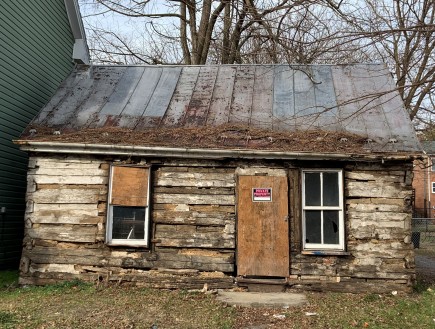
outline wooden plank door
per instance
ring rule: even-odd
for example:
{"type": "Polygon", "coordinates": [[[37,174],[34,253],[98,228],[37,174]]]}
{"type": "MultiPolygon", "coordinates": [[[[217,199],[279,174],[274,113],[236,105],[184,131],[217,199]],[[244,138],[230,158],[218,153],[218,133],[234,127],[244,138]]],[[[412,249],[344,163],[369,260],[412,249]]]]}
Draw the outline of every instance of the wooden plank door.
{"type": "Polygon", "coordinates": [[[289,268],[290,264],[289,255],[288,192],[287,176],[239,176],[238,185],[238,209],[237,240],[237,271],[240,276],[268,276],[285,277],[289,275],[289,268]]]}

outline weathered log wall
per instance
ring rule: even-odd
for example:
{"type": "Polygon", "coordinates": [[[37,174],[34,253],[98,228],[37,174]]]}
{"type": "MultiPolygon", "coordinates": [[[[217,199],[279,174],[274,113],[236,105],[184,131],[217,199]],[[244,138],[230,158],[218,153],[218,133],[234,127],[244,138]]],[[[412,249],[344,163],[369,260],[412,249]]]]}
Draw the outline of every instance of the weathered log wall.
{"type": "Polygon", "coordinates": [[[235,179],[234,168],[205,168],[197,164],[192,166],[155,166],[152,172],[153,191],[152,214],[152,233],[151,248],[111,247],[104,244],[108,186],[109,162],[89,157],[68,157],[52,156],[43,158],[31,157],[29,167],[26,221],[26,234],[21,265],[21,282],[41,284],[74,277],[89,279],[103,278],[111,280],[141,281],[141,285],[172,287],[176,286],[185,288],[202,286],[206,282],[212,287],[227,287],[232,285],[232,278],[222,274],[234,272],[235,228],[235,179]],[[155,271],[142,272],[151,269],[155,271]]]}
{"type": "MultiPolygon", "coordinates": [[[[211,287],[231,287],[235,270],[236,234],[236,168],[239,163],[228,163],[180,160],[157,161],[152,167],[152,194],[151,211],[152,225],[150,249],[105,245],[105,237],[109,168],[109,160],[88,156],[46,156],[31,157],[29,165],[25,239],[21,267],[21,284],[43,284],[76,277],[89,280],[131,281],[151,287],[167,287],[200,288],[205,282],[211,287]]],[[[411,213],[410,208],[412,164],[391,165],[383,164],[350,164],[345,166],[344,183],[345,196],[346,252],[340,255],[328,254],[321,256],[304,253],[301,249],[300,176],[297,162],[278,164],[255,164],[288,169],[289,181],[291,274],[289,279],[290,285],[307,289],[329,289],[349,291],[399,289],[406,290],[414,280],[414,257],[410,236],[411,213]]],[[[246,161],[243,166],[250,167],[246,161]]]]}
{"type": "Polygon", "coordinates": [[[400,166],[375,164],[369,165],[346,165],[345,170],[345,195],[346,211],[345,216],[347,255],[336,256],[327,254],[323,257],[302,254],[297,250],[293,250],[293,261],[291,265],[291,279],[314,289],[320,289],[326,286],[330,289],[349,291],[385,291],[389,289],[398,290],[408,290],[415,279],[414,253],[410,238],[411,234],[411,226],[412,164],[408,163],[400,166]]]}

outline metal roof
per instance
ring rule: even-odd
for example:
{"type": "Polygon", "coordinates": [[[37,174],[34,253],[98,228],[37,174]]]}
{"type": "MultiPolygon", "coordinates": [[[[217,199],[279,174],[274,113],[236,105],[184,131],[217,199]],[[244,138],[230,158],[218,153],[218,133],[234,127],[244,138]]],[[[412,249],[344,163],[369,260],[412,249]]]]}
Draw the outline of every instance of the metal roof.
{"type": "Polygon", "coordinates": [[[431,155],[435,154],[435,141],[423,141],[421,142],[423,150],[428,154],[431,155]]]}
{"type": "MultiPolygon", "coordinates": [[[[390,152],[395,151],[420,151],[420,146],[409,117],[397,92],[391,75],[384,64],[357,64],[351,65],[248,65],[192,66],[98,66],[79,68],[68,77],[50,101],[28,127],[45,127],[62,132],[77,131],[88,128],[117,127],[140,131],[150,128],[169,127],[198,127],[217,126],[230,123],[277,131],[294,131],[317,130],[345,132],[359,135],[367,139],[372,151],[390,152]]],[[[28,139],[29,128],[21,138],[28,139]]]]}

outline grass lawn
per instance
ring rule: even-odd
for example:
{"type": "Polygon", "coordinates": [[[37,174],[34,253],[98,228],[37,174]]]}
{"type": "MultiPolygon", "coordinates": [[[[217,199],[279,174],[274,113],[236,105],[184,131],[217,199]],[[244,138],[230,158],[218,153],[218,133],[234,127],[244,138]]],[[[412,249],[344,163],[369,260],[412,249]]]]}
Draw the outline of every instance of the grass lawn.
{"type": "Polygon", "coordinates": [[[435,287],[419,286],[415,293],[408,295],[394,295],[327,293],[306,293],[309,303],[305,306],[286,309],[242,308],[225,305],[215,300],[215,296],[198,292],[158,290],[121,286],[97,286],[76,281],[43,287],[20,287],[16,285],[17,274],[13,272],[0,272],[0,328],[181,328],[343,328],[435,328],[435,287]]]}

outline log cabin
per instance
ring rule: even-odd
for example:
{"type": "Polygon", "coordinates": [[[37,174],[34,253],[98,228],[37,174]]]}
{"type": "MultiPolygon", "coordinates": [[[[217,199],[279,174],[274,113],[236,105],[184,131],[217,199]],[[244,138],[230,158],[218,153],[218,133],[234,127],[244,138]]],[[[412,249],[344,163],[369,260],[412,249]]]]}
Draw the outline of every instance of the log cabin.
{"type": "Polygon", "coordinates": [[[286,65],[150,66],[77,66],[16,142],[30,157],[28,172],[26,226],[20,270],[20,284],[43,284],[72,279],[126,283],[149,287],[197,289],[206,285],[210,289],[240,286],[248,288],[322,290],[357,292],[409,291],[415,279],[414,253],[411,241],[412,162],[421,156],[421,147],[388,68],[382,64],[329,65],[286,65]]]}

